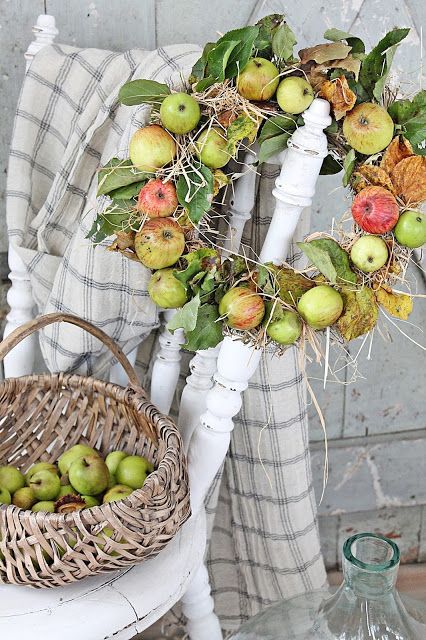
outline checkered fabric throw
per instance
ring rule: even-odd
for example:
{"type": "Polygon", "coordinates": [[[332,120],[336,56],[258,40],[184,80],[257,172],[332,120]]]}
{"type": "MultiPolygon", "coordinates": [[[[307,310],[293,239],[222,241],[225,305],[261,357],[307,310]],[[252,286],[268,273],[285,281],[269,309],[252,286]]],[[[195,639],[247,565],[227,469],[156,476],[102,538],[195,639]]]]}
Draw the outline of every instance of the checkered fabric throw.
{"type": "MultiPolygon", "coordinates": [[[[147,122],[148,106],[128,107],[117,104],[119,86],[131,78],[146,77],[178,87],[199,54],[199,49],[191,45],[172,46],[152,52],[134,50],[121,53],[56,45],[42,50],[35,58],[25,79],[17,110],[8,175],[7,214],[9,238],[29,269],[35,300],[39,313],[62,311],[82,316],[105,330],[128,353],[141,342],[138,361],[148,387],[153,340],[159,313],[147,294],[148,271],[135,262],[105,251],[105,246],[92,246],[86,238],[99,205],[96,201],[96,170],[112,156],[127,157],[129,140],[134,130],[147,122]]],[[[223,471],[206,501],[212,530],[208,558],[216,607],[225,629],[232,629],[270,603],[324,585],[325,575],[319,544],[308,447],[306,393],[294,348],[280,359],[267,352],[245,395],[223,471]]],[[[51,371],[77,369],[84,374],[98,373],[109,357],[97,340],[68,325],[53,325],[45,330],[41,341],[44,358],[51,371]]],[[[244,242],[258,253],[273,212],[272,186],[279,169],[266,165],[259,180],[256,206],[251,223],[247,224],[244,242]]],[[[301,239],[309,226],[305,216],[296,235],[301,239]]]]}

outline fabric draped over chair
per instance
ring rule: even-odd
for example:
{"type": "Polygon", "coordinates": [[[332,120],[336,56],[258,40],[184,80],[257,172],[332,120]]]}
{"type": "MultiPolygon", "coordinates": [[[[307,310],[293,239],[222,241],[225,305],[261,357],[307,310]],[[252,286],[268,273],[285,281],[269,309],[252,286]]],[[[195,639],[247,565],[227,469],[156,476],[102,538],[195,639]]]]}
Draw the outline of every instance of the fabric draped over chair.
{"type": "MultiPolygon", "coordinates": [[[[147,294],[148,271],[137,263],[106,251],[104,244],[94,247],[86,237],[98,209],[105,203],[96,201],[97,169],[113,156],[127,157],[130,135],[149,120],[149,107],[124,107],[116,101],[121,84],[133,78],[150,78],[179,88],[200,52],[195,45],[176,45],[152,51],[133,50],[122,53],[55,45],[40,51],[27,73],[19,101],[12,142],[8,177],[7,214],[9,240],[28,267],[38,314],[59,311],[76,314],[103,328],[128,353],[140,343],[138,362],[146,385],[149,389],[149,365],[152,360],[152,345],[159,322],[158,311],[147,294]]],[[[278,599],[321,587],[326,579],[319,543],[308,445],[306,389],[295,349],[289,349],[281,359],[267,350],[243,400],[222,475],[211,489],[207,504],[211,527],[208,561],[216,609],[225,629],[234,629],[240,622],[278,599]]],[[[44,331],[40,345],[49,370],[75,370],[95,374],[105,367],[109,356],[97,340],[73,327],[53,325],[44,331]]],[[[274,209],[272,189],[279,168],[269,165],[262,166],[252,221],[247,224],[243,242],[258,253],[274,209]]],[[[309,220],[304,215],[295,238],[300,240],[308,231],[309,220]]],[[[187,373],[187,356],[183,360],[182,381],[187,373]]],[[[297,261],[301,255],[293,254],[292,260],[297,261]]]]}

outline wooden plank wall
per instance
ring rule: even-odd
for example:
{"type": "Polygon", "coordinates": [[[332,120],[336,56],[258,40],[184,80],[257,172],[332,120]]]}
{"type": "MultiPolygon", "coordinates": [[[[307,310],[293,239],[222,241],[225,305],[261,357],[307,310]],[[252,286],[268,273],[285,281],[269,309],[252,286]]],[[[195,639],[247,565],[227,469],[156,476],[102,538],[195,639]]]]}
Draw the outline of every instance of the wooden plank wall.
{"type": "MultiPolygon", "coordinates": [[[[342,538],[356,530],[376,530],[394,536],[402,546],[404,560],[409,562],[426,561],[426,438],[423,351],[404,338],[390,325],[392,342],[384,342],[378,334],[374,338],[371,360],[367,360],[367,344],[359,356],[359,368],[364,377],[351,385],[328,383],[325,392],[319,380],[323,374],[319,367],[311,366],[309,370],[315,392],[324,412],[329,443],[330,478],[320,510],[320,527],[328,567],[337,566],[342,538]]],[[[400,71],[405,90],[414,92],[419,85],[420,65],[420,24],[426,24],[426,3],[422,0],[390,0],[385,4],[379,0],[301,0],[295,3],[270,0],[266,3],[253,0],[56,0],[0,0],[0,265],[5,278],[4,194],[8,149],[15,107],[24,70],[23,54],[31,38],[31,28],[39,14],[45,11],[56,16],[60,42],[82,46],[121,50],[133,47],[153,48],[169,44],[192,41],[201,44],[216,37],[217,32],[224,32],[270,12],[285,12],[298,37],[301,47],[321,42],[324,29],[334,26],[361,35],[370,47],[392,26],[408,26],[412,28],[407,44],[401,47],[395,59],[395,68],[400,71]]],[[[320,182],[313,212],[313,229],[329,229],[333,217],[339,218],[347,207],[346,194],[340,186],[340,178],[323,177],[320,182]]],[[[314,476],[318,497],[321,491],[324,450],[322,429],[312,406],[310,427],[314,476]]],[[[421,325],[423,316],[420,300],[412,317],[413,324],[421,325]]],[[[419,291],[424,291],[424,283],[418,273],[419,291]]],[[[360,343],[350,348],[352,357],[357,353],[360,343]]],[[[411,329],[411,334],[421,341],[421,334],[411,329]]],[[[4,287],[0,292],[0,307],[4,294],[4,287]]]]}

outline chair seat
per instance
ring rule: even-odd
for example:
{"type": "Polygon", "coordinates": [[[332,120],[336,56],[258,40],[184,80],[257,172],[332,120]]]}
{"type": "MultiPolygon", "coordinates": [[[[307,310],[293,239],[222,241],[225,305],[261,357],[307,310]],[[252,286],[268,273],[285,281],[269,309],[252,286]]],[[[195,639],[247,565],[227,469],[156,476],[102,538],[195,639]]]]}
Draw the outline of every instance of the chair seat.
{"type": "Polygon", "coordinates": [[[0,638],[9,639],[32,638],[47,640],[103,640],[109,638],[116,640],[127,640],[150,626],[172,607],[184,593],[191,578],[202,562],[206,541],[205,511],[201,509],[199,514],[190,518],[173,540],[157,557],[122,571],[87,578],[67,587],[39,590],[22,586],[6,585],[0,586],[0,638]]]}

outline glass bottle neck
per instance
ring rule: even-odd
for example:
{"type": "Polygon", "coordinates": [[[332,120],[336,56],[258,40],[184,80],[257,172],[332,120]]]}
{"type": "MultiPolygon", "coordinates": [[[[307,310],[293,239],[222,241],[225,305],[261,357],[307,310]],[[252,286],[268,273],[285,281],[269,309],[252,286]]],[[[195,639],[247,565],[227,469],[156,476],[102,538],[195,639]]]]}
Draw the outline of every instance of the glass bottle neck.
{"type": "Polygon", "coordinates": [[[357,596],[365,598],[378,598],[383,597],[392,592],[395,587],[399,565],[399,550],[396,544],[389,540],[373,534],[359,534],[347,539],[343,549],[343,568],[345,587],[349,589],[357,596]]]}

